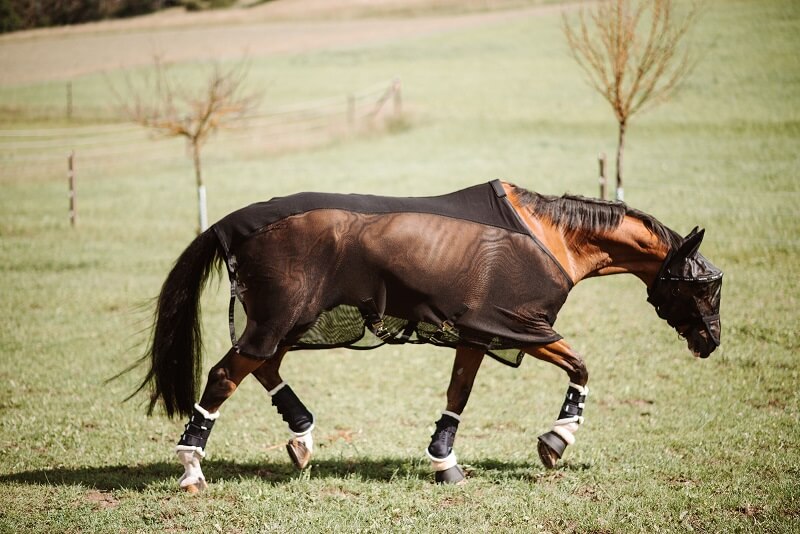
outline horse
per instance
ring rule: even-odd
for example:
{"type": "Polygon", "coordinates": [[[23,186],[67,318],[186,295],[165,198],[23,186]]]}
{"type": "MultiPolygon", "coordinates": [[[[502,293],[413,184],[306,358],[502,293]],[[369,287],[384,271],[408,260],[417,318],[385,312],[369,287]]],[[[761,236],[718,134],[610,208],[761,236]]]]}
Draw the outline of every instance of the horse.
{"type": "Polygon", "coordinates": [[[208,486],[200,464],[221,406],[251,373],[262,385],[290,430],[286,450],[297,469],[306,468],[313,452],[314,416],[278,372],[288,351],[339,347],[368,349],[387,344],[419,343],[455,348],[455,357],[445,405],[426,450],[437,483],[460,484],[467,480],[454,452],[455,436],[478,370],[486,355],[516,367],[526,354],[564,369],[568,378],[566,397],[551,430],[538,437],[537,452],[545,468],[555,467],[583,423],[589,376],[585,361],[552,327],[569,291],[582,279],[630,272],[646,284],[648,299],[660,316],[683,337],[694,356],[706,359],[720,344],[720,311],[722,272],[698,252],[705,231],[695,227],[685,238],[649,215],[621,203],[567,195],[558,197],[535,193],[504,181],[493,181],[436,197],[393,197],[315,193],[301,193],[254,204],[227,215],[191,242],[169,272],[157,299],[150,342],[143,359],[150,367],[138,390],[149,389],[148,415],[160,404],[168,417],[189,417],[175,450],[184,471],[178,486],[194,494],[208,486]],[[232,347],[210,371],[198,402],[202,353],[199,297],[209,276],[225,264],[231,285],[229,320],[232,347]]]}

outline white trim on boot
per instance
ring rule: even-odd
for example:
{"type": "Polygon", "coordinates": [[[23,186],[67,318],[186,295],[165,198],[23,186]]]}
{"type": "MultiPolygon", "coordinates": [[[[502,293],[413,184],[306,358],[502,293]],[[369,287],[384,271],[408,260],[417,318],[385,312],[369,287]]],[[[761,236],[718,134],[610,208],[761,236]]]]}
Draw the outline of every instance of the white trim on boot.
{"type": "Polygon", "coordinates": [[[434,471],[443,471],[457,465],[457,458],[453,450],[447,457],[443,458],[437,458],[432,455],[426,447],[426,454],[431,461],[431,466],[434,471]]]}

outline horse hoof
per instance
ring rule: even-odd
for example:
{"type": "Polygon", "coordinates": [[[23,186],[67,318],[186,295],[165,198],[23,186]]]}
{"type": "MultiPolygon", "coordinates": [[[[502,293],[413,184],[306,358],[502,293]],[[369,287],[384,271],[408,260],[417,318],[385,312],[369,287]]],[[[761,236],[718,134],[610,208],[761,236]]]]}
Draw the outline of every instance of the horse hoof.
{"type": "Polygon", "coordinates": [[[438,484],[442,484],[461,485],[466,484],[467,480],[464,472],[459,465],[455,465],[443,471],[437,471],[435,474],[435,482],[438,484]]]}
{"type": "Polygon", "coordinates": [[[548,469],[552,469],[556,467],[558,459],[559,459],[552,449],[551,449],[543,442],[539,441],[538,446],[538,451],[542,464],[548,469]]]}
{"type": "Polygon", "coordinates": [[[200,479],[197,483],[187,485],[182,487],[183,490],[188,493],[193,495],[201,492],[209,487],[205,481],[205,480],[200,479]]]}
{"type": "Polygon", "coordinates": [[[311,451],[306,447],[305,443],[294,438],[286,444],[286,449],[293,463],[297,469],[302,470],[307,466],[311,456],[311,451]]]}
{"type": "Polygon", "coordinates": [[[558,461],[562,456],[567,444],[559,435],[552,431],[538,436],[538,453],[543,464],[548,470],[556,467],[558,461]]]}

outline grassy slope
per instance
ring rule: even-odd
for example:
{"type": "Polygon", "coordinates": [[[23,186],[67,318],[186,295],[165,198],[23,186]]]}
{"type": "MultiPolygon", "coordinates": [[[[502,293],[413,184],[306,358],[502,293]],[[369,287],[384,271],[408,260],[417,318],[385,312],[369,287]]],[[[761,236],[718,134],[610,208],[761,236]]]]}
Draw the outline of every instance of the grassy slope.
{"type": "MultiPolygon", "coordinates": [[[[726,271],[722,349],[707,361],[693,361],[675,335],[648,309],[640,283],[626,277],[589,281],[577,287],[559,318],[556,328],[586,356],[592,376],[586,423],[560,470],[544,472],[535,454],[535,436],[549,426],[565,390],[565,377],[557,370],[531,360],[515,371],[490,363],[482,370],[456,444],[459,456],[474,472],[466,488],[433,487],[422,452],[443,398],[452,357],[447,351],[426,348],[295,354],[284,364],[284,375],[318,416],[318,451],[310,472],[293,473],[280,446],[286,430],[256,382],[245,382],[224,413],[209,444],[211,459],[204,464],[213,488],[198,500],[175,493],[178,469],[170,452],[183,422],[144,418],[139,403],[119,404],[137,380],[133,375],[107,385],[102,381],[137,357],[149,313],[135,306],[156,293],[171,262],[192,236],[194,216],[190,164],[181,155],[82,163],[80,179],[81,227],[76,233],[66,226],[63,169],[45,164],[2,164],[0,207],[0,251],[4,285],[0,307],[0,530],[90,531],[190,529],[247,530],[419,530],[619,531],[623,530],[792,531],[800,513],[797,481],[800,476],[797,339],[800,70],[797,57],[800,11],[792,2],[712,2],[694,39],[705,57],[680,96],[634,122],[629,138],[627,200],[684,233],[697,223],[708,229],[704,253],[726,271]]],[[[254,76],[269,83],[269,98],[276,103],[345,92],[399,74],[414,127],[395,135],[338,142],[311,150],[268,156],[238,150],[222,137],[209,147],[207,169],[212,220],[249,201],[307,189],[431,195],[499,176],[543,192],[595,194],[594,157],[599,150],[613,153],[614,127],[606,107],[584,84],[566,55],[556,15],[396,45],[254,61],[254,76]]],[[[225,284],[205,296],[208,366],[226,349],[225,284]]],[[[104,97],[102,78],[78,79],[86,105],[104,97]]],[[[29,88],[37,103],[59,103],[61,86],[29,88]]]]}

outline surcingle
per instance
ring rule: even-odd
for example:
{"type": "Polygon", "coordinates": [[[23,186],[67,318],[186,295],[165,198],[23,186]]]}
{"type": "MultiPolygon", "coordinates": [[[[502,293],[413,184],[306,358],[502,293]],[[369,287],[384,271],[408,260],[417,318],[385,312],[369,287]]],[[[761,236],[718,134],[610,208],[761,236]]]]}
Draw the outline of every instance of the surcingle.
{"type": "Polygon", "coordinates": [[[385,344],[424,343],[452,347],[463,344],[485,348],[494,358],[517,367],[521,360],[520,347],[552,342],[561,338],[551,327],[573,284],[559,263],[530,232],[513,209],[499,180],[437,197],[403,198],[351,194],[302,193],[250,205],[227,216],[212,226],[223,247],[232,287],[231,334],[234,345],[245,355],[268,359],[280,345],[297,349],[345,347],[364,350],[385,344]],[[241,334],[233,304],[241,305],[246,316],[241,334]]]}

